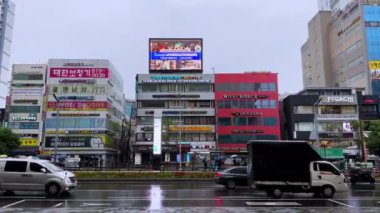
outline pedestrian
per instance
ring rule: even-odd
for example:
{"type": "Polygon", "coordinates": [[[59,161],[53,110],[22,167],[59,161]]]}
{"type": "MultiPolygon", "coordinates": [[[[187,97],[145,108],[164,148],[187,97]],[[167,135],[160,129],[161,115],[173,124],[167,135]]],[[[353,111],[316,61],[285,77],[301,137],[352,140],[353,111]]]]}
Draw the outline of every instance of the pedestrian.
{"type": "Polygon", "coordinates": [[[208,170],[207,169],[207,163],[206,159],[203,159],[204,167],[204,171],[208,170]]]}
{"type": "Polygon", "coordinates": [[[237,163],[236,158],[233,158],[233,165],[236,166],[237,166],[237,163]]]}

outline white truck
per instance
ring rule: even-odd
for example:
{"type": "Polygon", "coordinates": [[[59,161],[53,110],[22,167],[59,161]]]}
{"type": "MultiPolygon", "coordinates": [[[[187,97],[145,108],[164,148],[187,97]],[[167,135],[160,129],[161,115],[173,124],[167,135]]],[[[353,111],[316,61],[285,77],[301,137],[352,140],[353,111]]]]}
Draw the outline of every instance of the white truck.
{"type": "Polygon", "coordinates": [[[316,195],[322,195],[323,197],[330,198],[334,196],[335,192],[346,192],[348,189],[344,175],[331,163],[323,160],[319,155],[307,142],[297,141],[280,141],[276,140],[270,141],[258,141],[248,141],[248,148],[249,156],[247,169],[249,181],[252,187],[259,190],[263,190],[276,198],[280,198],[283,192],[294,192],[313,193],[316,195]]]}

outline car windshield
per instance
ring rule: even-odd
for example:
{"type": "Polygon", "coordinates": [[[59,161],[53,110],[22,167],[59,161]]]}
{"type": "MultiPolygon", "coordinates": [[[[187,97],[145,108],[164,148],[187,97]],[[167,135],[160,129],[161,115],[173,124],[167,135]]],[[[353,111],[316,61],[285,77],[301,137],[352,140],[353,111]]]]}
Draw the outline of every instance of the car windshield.
{"type": "Polygon", "coordinates": [[[49,162],[41,162],[42,165],[48,169],[48,170],[52,172],[56,172],[63,171],[62,169],[53,164],[49,162]]]}

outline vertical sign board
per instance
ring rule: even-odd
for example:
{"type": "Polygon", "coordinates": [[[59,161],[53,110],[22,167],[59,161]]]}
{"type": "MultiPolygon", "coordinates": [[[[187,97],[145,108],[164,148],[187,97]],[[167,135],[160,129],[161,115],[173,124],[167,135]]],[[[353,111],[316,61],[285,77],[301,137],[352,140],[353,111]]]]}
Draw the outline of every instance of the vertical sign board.
{"type": "Polygon", "coordinates": [[[154,117],[154,132],[153,149],[153,154],[156,155],[161,155],[161,140],[162,126],[161,122],[162,118],[160,117],[154,117]]]}

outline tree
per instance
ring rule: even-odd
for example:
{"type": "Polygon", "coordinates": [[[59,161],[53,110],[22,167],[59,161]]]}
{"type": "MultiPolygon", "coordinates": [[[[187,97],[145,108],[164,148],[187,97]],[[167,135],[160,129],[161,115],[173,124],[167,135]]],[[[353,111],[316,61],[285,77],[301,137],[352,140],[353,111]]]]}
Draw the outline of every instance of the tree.
{"type": "Polygon", "coordinates": [[[380,155],[380,121],[372,121],[370,124],[370,131],[371,131],[368,138],[367,147],[370,153],[377,154],[375,155],[380,155]]]}
{"type": "Polygon", "coordinates": [[[10,151],[15,149],[19,147],[20,144],[18,136],[11,131],[10,129],[4,128],[0,128],[0,154],[6,154],[10,151]]]}

